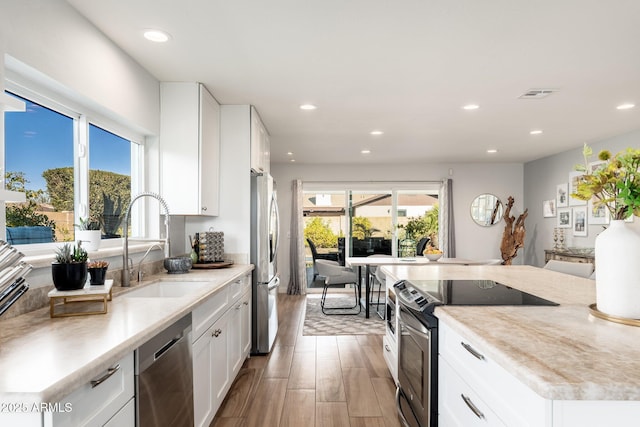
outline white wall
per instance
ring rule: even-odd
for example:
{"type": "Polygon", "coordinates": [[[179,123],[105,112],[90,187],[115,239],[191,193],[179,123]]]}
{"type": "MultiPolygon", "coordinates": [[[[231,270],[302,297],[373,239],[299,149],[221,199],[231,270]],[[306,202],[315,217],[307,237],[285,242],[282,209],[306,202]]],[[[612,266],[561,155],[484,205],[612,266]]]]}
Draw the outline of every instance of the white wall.
{"type": "MultiPolygon", "coordinates": [[[[558,184],[567,183],[569,173],[574,170],[575,165],[583,163],[582,147],[524,164],[524,182],[525,206],[529,208],[525,257],[525,264],[544,266],[544,250],[553,248],[553,228],[557,226],[557,218],[544,218],[542,212],[542,204],[544,200],[555,199],[555,193],[558,184]]],[[[593,149],[594,153],[593,161],[597,160],[597,153],[606,148],[614,154],[629,147],[637,148],[640,140],[640,130],[589,144],[593,149]]],[[[588,225],[588,235],[584,237],[572,236],[572,229],[565,229],[566,247],[594,247],[596,235],[603,230],[601,225],[588,225]]],[[[634,223],[635,227],[640,230],[640,218],[635,218],[634,223]]]]}
{"type": "MultiPolygon", "coordinates": [[[[18,1],[3,1],[0,16],[0,59],[7,54],[24,63],[58,83],[68,94],[91,105],[100,112],[123,121],[142,134],[159,134],[159,82],[113,43],[63,0],[22,0],[18,1]]],[[[5,74],[0,71],[0,78],[5,74]]]]}
{"type": "MultiPolygon", "coordinates": [[[[470,204],[477,195],[487,192],[494,194],[506,202],[507,196],[514,196],[515,204],[512,213],[517,216],[523,209],[523,164],[476,163],[470,164],[413,164],[389,165],[312,165],[285,163],[276,163],[271,165],[271,172],[277,183],[277,187],[281,220],[281,235],[282,243],[278,252],[278,267],[285,290],[289,281],[290,257],[291,194],[292,180],[299,179],[303,181],[435,181],[450,177],[453,181],[453,198],[456,240],[456,257],[472,259],[501,258],[499,246],[504,228],[503,220],[493,227],[481,227],[475,224],[470,216],[470,204]],[[453,175],[449,176],[449,169],[453,169],[453,175]]],[[[522,252],[513,264],[522,263],[522,252]]]]}

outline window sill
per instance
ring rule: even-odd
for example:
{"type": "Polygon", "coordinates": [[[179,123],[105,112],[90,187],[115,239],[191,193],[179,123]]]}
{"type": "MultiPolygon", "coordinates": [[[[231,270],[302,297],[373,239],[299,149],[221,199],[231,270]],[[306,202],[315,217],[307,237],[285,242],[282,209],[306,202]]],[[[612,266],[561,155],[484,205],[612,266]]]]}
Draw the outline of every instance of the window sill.
{"type": "MultiPolygon", "coordinates": [[[[55,259],[55,249],[62,244],[58,243],[56,244],[46,244],[47,247],[32,248],[28,247],[34,245],[21,245],[15,248],[22,252],[26,256],[21,260],[37,268],[48,267],[55,259]]],[[[123,253],[123,239],[112,239],[110,242],[102,241],[100,249],[96,251],[89,251],[89,259],[102,259],[112,257],[122,257],[123,253]]],[[[159,244],[164,250],[164,243],[159,243],[155,241],[144,242],[140,241],[129,241],[129,254],[146,252],[145,251],[154,244],[159,244]]]]}

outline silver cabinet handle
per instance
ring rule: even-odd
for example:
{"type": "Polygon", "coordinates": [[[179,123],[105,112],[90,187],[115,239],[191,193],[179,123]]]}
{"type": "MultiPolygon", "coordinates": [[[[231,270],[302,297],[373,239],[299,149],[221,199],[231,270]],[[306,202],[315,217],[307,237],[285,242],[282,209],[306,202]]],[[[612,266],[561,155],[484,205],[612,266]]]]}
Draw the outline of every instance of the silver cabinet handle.
{"type": "Polygon", "coordinates": [[[207,207],[205,206],[204,205],[201,209],[203,210],[201,211],[207,211],[207,207]]]}
{"type": "Polygon", "coordinates": [[[244,301],[243,304],[246,306],[248,306],[249,302],[248,304],[248,301],[244,301]]]}
{"type": "Polygon", "coordinates": [[[95,380],[90,381],[91,387],[94,388],[98,386],[109,378],[113,375],[120,369],[120,365],[116,364],[114,367],[108,368],[107,372],[101,377],[95,380]]]}
{"type": "Polygon", "coordinates": [[[212,334],[213,337],[218,337],[222,332],[222,330],[220,329],[216,329],[212,334]]]}
{"type": "Polygon", "coordinates": [[[476,350],[470,345],[463,342],[461,342],[461,345],[470,353],[479,360],[485,360],[485,357],[480,353],[476,350]]]}
{"type": "Polygon", "coordinates": [[[386,351],[388,352],[392,351],[391,350],[389,346],[385,344],[385,346],[384,346],[386,351]]]}
{"type": "Polygon", "coordinates": [[[483,413],[474,405],[470,398],[466,396],[463,394],[461,394],[461,397],[470,410],[480,419],[485,419],[485,417],[483,413]]]}
{"type": "Polygon", "coordinates": [[[240,304],[234,308],[237,310],[241,310],[240,309],[242,305],[243,304],[240,304]]]}

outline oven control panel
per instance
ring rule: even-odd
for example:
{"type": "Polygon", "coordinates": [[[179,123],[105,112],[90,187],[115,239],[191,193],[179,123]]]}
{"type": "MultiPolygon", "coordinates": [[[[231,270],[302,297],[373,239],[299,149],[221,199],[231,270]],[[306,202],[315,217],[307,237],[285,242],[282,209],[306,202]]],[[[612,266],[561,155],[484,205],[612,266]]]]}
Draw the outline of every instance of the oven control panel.
{"type": "Polygon", "coordinates": [[[394,284],[394,286],[397,295],[402,304],[418,312],[431,311],[435,305],[439,305],[440,301],[428,295],[425,295],[421,293],[412,286],[410,282],[406,281],[400,281],[394,284]]]}

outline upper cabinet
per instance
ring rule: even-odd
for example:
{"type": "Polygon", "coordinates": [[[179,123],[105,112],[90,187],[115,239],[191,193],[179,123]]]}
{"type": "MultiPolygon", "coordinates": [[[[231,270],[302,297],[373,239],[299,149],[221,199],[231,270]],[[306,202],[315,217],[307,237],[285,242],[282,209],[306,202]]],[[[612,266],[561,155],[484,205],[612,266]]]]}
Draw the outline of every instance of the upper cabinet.
{"type": "Polygon", "coordinates": [[[261,173],[266,173],[270,172],[270,145],[269,136],[263,123],[256,109],[252,105],[251,110],[251,168],[254,172],[261,173]]]}
{"type": "Polygon", "coordinates": [[[168,204],[172,215],[200,215],[217,216],[219,212],[220,148],[220,106],[203,84],[192,82],[163,82],[161,86],[161,120],[160,143],[161,169],[161,193],[168,204]]]}

